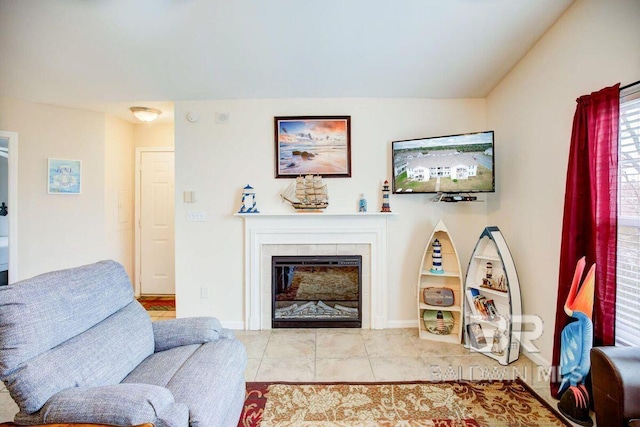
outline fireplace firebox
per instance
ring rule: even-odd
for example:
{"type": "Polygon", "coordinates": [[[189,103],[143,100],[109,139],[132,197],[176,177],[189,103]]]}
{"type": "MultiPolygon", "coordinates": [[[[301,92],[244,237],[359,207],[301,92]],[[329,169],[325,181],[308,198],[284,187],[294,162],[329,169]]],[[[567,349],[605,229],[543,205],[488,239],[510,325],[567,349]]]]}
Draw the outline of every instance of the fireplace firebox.
{"type": "Polygon", "coordinates": [[[362,256],[272,256],[272,328],[362,328],[362,271],[362,256]]]}

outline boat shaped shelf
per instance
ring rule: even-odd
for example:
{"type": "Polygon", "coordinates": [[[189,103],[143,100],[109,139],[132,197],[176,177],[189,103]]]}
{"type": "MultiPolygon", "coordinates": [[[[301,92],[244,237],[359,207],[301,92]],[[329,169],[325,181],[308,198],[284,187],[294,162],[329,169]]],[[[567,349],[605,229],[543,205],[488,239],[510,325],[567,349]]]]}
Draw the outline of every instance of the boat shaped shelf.
{"type": "Polygon", "coordinates": [[[505,240],[498,227],[492,226],[484,229],[476,245],[471,257],[465,278],[464,321],[465,346],[472,351],[480,352],[504,365],[514,362],[519,357],[521,333],[520,329],[521,301],[519,282],[514,262],[505,240]]]}
{"type": "Polygon", "coordinates": [[[459,259],[454,243],[444,223],[439,220],[427,241],[420,266],[417,290],[419,336],[423,339],[460,344],[462,335],[463,282],[459,259]]]}

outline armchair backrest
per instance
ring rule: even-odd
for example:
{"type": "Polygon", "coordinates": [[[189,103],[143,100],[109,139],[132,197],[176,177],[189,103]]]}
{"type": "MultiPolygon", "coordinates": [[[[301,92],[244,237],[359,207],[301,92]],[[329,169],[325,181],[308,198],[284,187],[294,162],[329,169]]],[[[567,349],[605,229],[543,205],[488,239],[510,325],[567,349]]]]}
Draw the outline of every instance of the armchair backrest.
{"type": "Polygon", "coordinates": [[[145,358],[153,352],[154,344],[151,322],[148,315],[134,298],[131,284],[123,267],[114,261],[102,261],[94,264],[48,273],[0,288],[0,375],[11,395],[23,412],[32,413],[40,409],[51,396],[62,389],[77,386],[98,386],[118,383],[145,358]]]}

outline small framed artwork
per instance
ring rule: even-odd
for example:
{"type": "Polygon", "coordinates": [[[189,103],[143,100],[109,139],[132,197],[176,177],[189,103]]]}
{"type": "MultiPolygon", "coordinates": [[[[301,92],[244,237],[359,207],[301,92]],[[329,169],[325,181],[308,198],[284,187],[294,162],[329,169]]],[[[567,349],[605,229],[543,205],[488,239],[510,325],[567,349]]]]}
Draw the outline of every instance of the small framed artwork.
{"type": "Polygon", "coordinates": [[[336,177],[351,177],[351,157],[350,116],[291,116],[289,117],[274,117],[275,141],[275,178],[294,178],[301,175],[320,175],[327,178],[336,177]]]}
{"type": "Polygon", "coordinates": [[[81,190],[81,160],[71,160],[48,158],[48,175],[47,190],[48,194],[80,194],[81,190]]]}

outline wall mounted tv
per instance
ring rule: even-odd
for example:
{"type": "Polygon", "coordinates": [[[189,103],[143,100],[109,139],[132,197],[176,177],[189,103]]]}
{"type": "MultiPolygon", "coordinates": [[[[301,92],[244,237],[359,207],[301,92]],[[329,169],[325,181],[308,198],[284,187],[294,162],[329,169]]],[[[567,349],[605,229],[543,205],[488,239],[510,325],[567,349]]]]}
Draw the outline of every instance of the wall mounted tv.
{"type": "Polygon", "coordinates": [[[395,141],[392,142],[393,171],[393,194],[450,193],[456,194],[463,193],[495,192],[494,157],[494,131],[489,131],[473,133],[395,141]]]}

